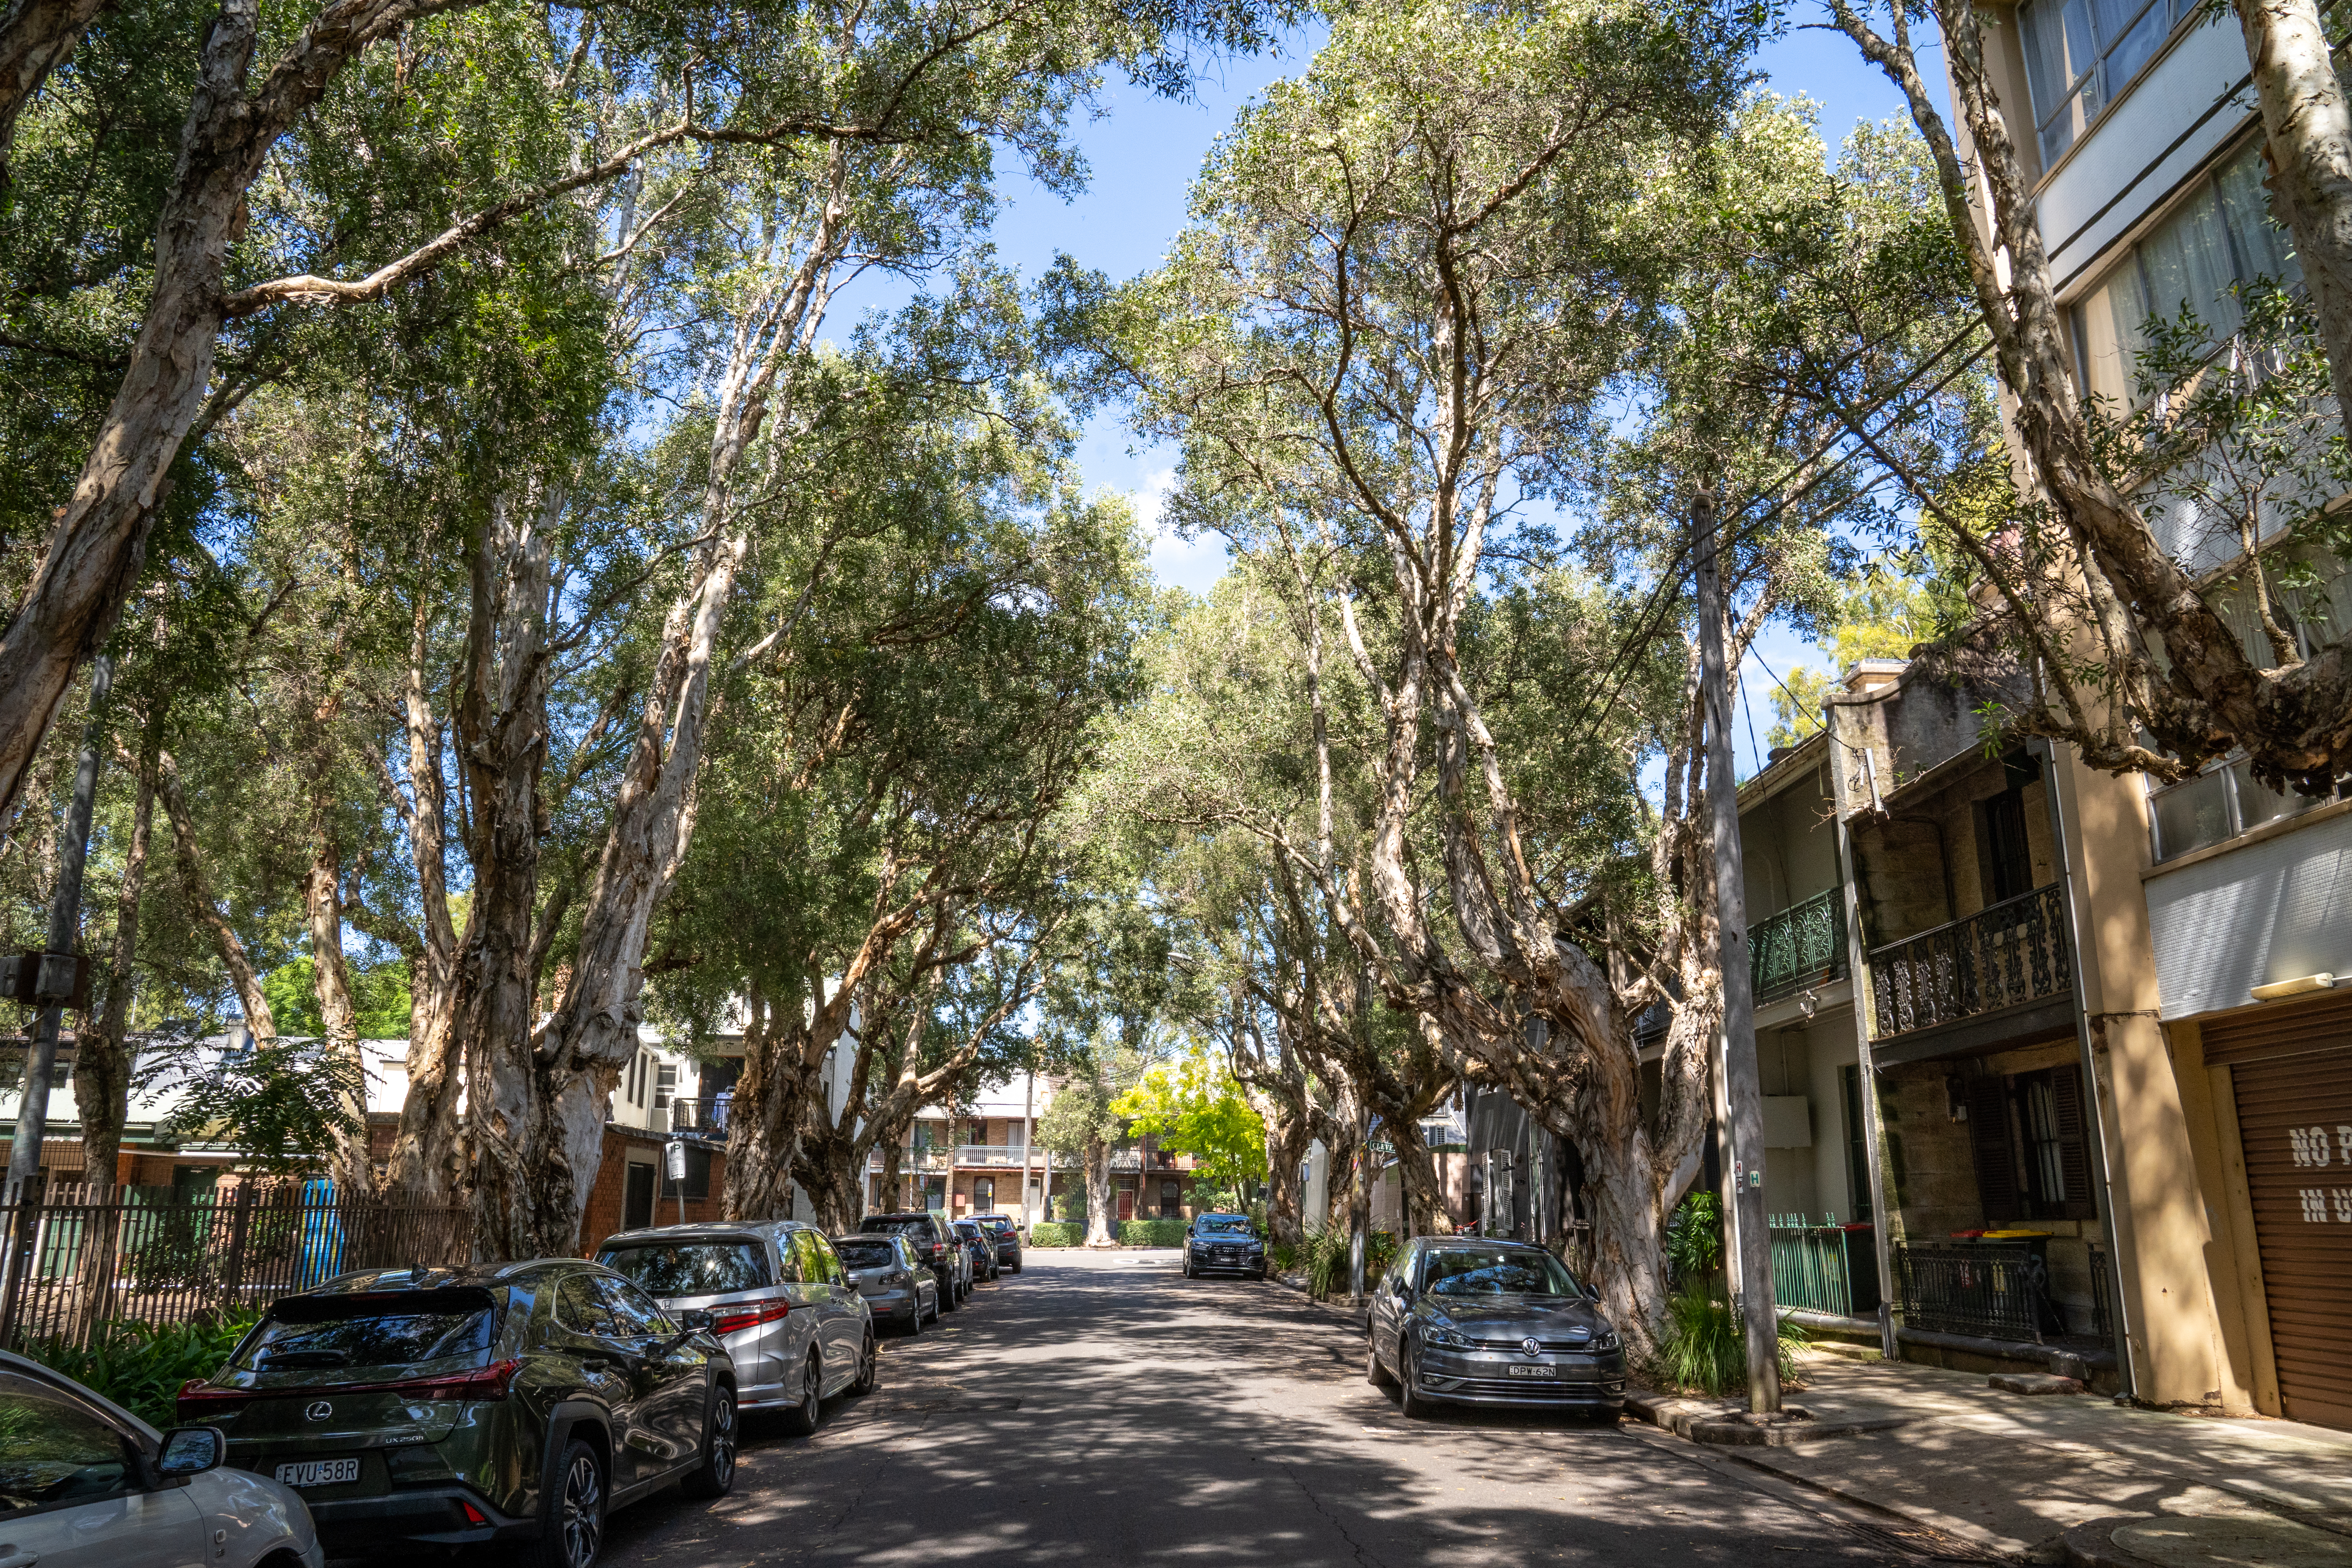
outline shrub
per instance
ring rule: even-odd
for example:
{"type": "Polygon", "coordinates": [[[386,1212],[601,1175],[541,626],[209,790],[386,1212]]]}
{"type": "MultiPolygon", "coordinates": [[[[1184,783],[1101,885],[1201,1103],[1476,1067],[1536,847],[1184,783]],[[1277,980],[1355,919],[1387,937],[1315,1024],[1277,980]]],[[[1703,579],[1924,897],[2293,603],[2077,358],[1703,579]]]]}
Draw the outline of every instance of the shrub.
{"type": "Polygon", "coordinates": [[[1297,1268],[1301,1256],[1301,1247],[1286,1241],[1276,1241],[1269,1244],[1267,1252],[1270,1264],[1276,1272],[1287,1273],[1297,1268]]]}
{"type": "Polygon", "coordinates": [[[1032,1226],[1029,1234],[1029,1245],[1037,1247],[1069,1247],[1080,1245],[1085,1237],[1083,1224],[1042,1222],[1032,1226]]]}
{"type": "Polygon", "coordinates": [[[1723,1229],[1719,1197],[1715,1194],[1696,1189],[1686,1194],[1666,1222],[1664,1246],[1669,1283],[1679,1289],[1700,1289],[1720,1264],[1723,1229]]]}
{"type": "Polygon", "coordinates": [[[176,1425],[176,1394],[191,1379],[208,1378],[221,1369],[242,1337],[258,1320],[257,1315],[239,1315],[161,1327],[117,1321],[99,1325],[88,1348],[73,1347],[54,1340],[33,1342],[26,1352],[31,1358],[90,1388],[162,1429],[176,1425]]]}
{"type": "Polygon", "coordinates": [[[1123,1246],[1171,1247],[1181,1246],[1185,1230],[1183,1219],[1130,1220],[1118,1222],[1116,1240],[1123,1246]]]}
{"type": "MultiPolygon", "coordinates": [[[[1308,1272],[1309,1294],[1318,1300],[1328,1299],[1348,1287],[1350,1233],[1346,1227],[1332,1226],[1307,1232],[1303,1257],[1308,1272]]],[[[1396,1258],[1401,1245],[1393,1233],[1374,1230],[1367,1237],[1365,1276],[1367,1289],[1396,1258]]]]}
{"type": "MultiPolygon", "coordinates": [[[[1674,1386],[1718,1394],[1746,1388],[1747,1370],[1744,1328],[1727,1301],[1697,1289],[1685,1289],[1669,1299],[1668,1321],[1652,1369],[1657,1377],[1674,1386]]],[[[1795,1352],[1807,1342],[1802,1329],[1782,1317],[1776,1345],[1780,1378],[1784,1385],[1796,1384],[1795,1352]]]]}

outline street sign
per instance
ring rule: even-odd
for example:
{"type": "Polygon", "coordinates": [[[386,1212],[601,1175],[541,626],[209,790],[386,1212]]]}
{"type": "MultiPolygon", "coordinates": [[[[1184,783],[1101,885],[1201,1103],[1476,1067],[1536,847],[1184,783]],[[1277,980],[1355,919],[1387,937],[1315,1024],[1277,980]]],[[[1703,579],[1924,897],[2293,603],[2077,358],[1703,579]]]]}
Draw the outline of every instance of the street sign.
{"type": "Polygon", "coordinates": [[[667,1178],[673,1182],[683,1182],[686,1176],[686,1147],[683,1142],[673,1140],[665,1144],[665,1155],[667,1178]]]}

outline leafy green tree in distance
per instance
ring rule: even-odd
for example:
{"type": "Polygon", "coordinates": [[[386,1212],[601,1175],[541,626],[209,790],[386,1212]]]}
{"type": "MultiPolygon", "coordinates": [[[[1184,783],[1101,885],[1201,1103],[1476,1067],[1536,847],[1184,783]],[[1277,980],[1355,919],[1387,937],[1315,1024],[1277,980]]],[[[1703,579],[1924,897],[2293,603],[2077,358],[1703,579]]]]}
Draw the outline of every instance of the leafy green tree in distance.
{"type": "Polygon", "coordinates": [[[1162,1150],[1194,1155],[1197,1169],[1209,1186],[1237,1200],[1245,1200],[1252,1184],[1262,1182],[1268,1173],[1264,1121],[1248,1101],[1226,1064],[1206,1051],[1194,1049],[1172,1062],[1155,1063],[1146,1068],[1135,1084],[1110,1103],[1110,1111],[1126,1118],[1132,1133],[1155,1137],[1162,1150]]]}

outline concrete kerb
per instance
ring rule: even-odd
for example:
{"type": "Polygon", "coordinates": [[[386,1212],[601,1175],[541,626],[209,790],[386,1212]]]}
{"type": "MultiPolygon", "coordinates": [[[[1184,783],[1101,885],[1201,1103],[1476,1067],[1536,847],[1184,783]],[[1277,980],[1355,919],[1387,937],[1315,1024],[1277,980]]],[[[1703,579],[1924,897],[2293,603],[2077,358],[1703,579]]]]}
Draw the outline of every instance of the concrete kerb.
{"type": "Polygon", "coordinates": [[[1626,1413],[1691,1442],[1725,1447],[1783,1447],[1883,1431],[1909,1424],[1910,1418],[1899,1416],[1841,1422],[1822,1422],[1802,1405],[1784,1405],[1780,1419],[1758,1421],[1734,1403],[1630,1389],[1625,1403],[1626,1413]]]}

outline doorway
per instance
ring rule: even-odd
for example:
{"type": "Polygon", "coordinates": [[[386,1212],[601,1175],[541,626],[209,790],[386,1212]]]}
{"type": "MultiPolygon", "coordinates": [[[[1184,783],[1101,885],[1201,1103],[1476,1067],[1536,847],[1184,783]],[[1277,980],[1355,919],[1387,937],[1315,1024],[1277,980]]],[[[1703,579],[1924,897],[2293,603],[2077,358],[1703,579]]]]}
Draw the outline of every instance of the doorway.
{"type": "Polygon", "coordinates": [[[656,1186],[656,1166],[632,1163],[626,1166],[623,1226],[625,1229],[645,1228],[652,1225],[656,1186]]]}
{"type": "Polygon", "coordinates": [[[1131,1182],[1122,1181],[1117,1193],[1117,1218],[1123,1223],[1133,1219],[1136,1198],[1136,1192],[1131,1182]]]}

